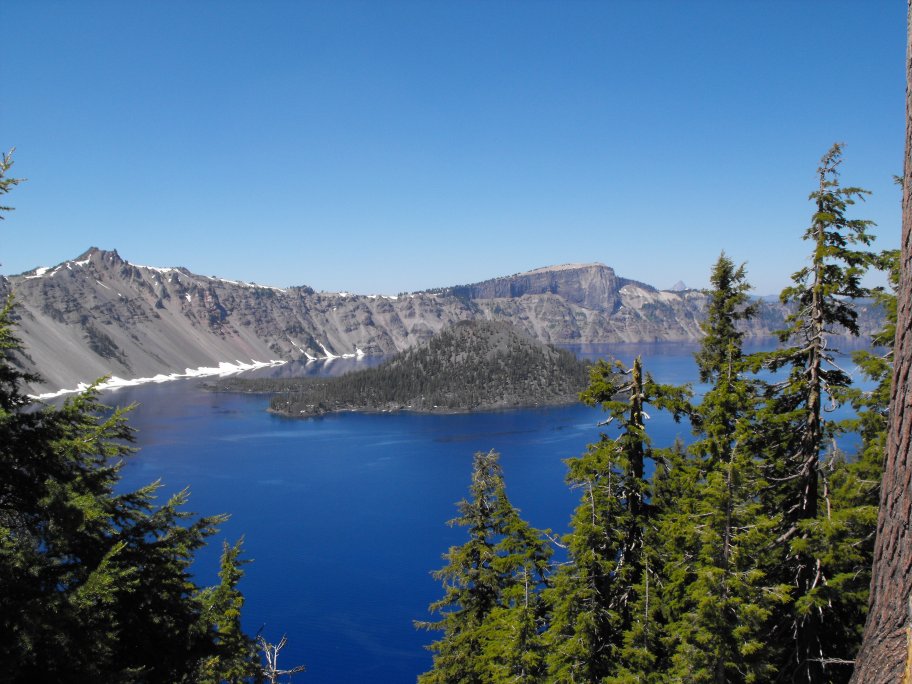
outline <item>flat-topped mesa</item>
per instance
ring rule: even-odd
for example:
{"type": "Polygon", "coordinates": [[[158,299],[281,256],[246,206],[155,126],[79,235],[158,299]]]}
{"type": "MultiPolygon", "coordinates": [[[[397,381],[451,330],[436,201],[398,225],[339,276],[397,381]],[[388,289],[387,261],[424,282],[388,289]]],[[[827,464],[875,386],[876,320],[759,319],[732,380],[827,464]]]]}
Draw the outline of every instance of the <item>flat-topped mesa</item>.
{"type": "Polygon", "coordinates": [[[586,264],[568,264],[538,268],[530,271],[509,276],[496,278],[472,284],[451,288],[450,292],[456,296],[475,299],[517,298],[526,295],[538,295],[551,294],[559,296],[569,302],[588,309],[615,312],[621,304],[619,290],[626,284],[635,282],[617,276],[612,268],[600,263],[586,264]]]}

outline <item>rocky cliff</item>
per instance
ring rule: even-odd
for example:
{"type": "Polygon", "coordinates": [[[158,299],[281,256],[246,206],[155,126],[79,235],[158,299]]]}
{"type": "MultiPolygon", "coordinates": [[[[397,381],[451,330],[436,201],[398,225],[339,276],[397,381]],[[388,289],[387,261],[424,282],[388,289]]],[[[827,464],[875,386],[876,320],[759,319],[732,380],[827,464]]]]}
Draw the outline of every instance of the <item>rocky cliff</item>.
{"type": "MultiPolygon", "coordinates": [[[[73,387],[106,374],[135,379],[228,363],[394,353],[416,345],[458,320],[508,320],[531,336],[548,343],[565,344],[697,339],[706,299],[699,291],[660,291],[648,285],[616,276],[613,269],[601,264],[567,265],[540,269],[480,283],[398,296],[322,293],[305,286],[281,289],[193,274],[186,269],[139,266],[124,260],[117,252],[91,249],[76,259],[58,265],[0,279],[0,296],[12,290],[17,302],[18,333],[28,352],[18,360],[24,367],[41,372],[45,382],[31,389],[40,392],[73,387]]],[[[762,315],[753,323],[749,334],[765,335],[782,323],[783,310],[777,304],[764,304],[762,315]]]]}

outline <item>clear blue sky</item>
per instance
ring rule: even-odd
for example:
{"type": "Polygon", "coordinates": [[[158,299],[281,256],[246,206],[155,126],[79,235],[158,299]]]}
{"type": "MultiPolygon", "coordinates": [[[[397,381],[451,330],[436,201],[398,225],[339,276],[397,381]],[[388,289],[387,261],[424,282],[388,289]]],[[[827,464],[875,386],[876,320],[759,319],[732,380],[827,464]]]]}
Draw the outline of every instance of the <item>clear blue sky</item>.
{"type": "Polygon", "coordinates": [[[815,1],[389,2],[60,2],[5,0],[0,6],[3,46],[0,62],[0,148],[16,147],[14,174],[30,179],[6,198],[16,209],[0,225],[0,273],[11,274],[75,257],[91,245],[117,250],[131,262],[159,266],[183,265],[196,272],[281,286],[303,283],[321,290],[392,293],[469,282],[558,263],[602,261],[621,274],[667,288],[680,279],[696,287],[707,285],[709,268],[723,249],[737,261],[745,261],[757,294],[778,292],[806,257],[800,237],[809,222],[817,161],[835,140],[846,142],[843,180],[875,192],[855,216],[876,220],[881,248],[899,245],[899,191],[891,184],[903,161],[905,4],[902,0],[815,1]]]}

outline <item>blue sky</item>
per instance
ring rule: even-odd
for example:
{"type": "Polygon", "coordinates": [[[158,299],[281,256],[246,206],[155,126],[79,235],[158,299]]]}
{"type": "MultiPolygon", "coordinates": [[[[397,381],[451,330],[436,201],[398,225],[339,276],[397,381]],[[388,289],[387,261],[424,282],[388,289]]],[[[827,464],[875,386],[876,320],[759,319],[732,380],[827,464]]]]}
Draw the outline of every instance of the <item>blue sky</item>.
{"type": "Polygon", "coordinates": [[[552,264],[602,261],[622,275],[667,288],[679,280],[696,287],[707,285],[709,269],[721,250],[746,264],[757,294],[777,293],[806,259],[800,237],[809,222],[817,162],[835,140],[846,143],[843,179],[875,193],[854,215],[877,221],[880,249],[899,245],[900,198],[891,178],[903,168],[905,1],[563,2],[58,2],[5,0],[0,8],[5,43],[0,68],[0,148],[16,147],[14,175],[29,178],[4,202],[17,207],[0,225],[0,273],[11,274],[75,257],[91,245],[114,250],[135,263],[160,266],[183,265],[198,273],[280,286],[306,284],[319,290],[390,293],[464,283],[552,264]]]}

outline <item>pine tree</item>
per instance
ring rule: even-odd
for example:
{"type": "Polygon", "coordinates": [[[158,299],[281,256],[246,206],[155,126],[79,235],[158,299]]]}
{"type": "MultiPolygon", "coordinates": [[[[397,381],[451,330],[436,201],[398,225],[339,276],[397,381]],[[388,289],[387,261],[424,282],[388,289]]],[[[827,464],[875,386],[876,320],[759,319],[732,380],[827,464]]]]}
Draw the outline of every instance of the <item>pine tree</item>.
{"type": "Polygon", "coordinates": [[[442,616],[439,621],[415,623],[420,627],[444,632],[442,638],[428,647],[434,654],[433,669],[419,677],[419,683],[440,683],[537,682],[543,674],[542,648],[539,637],[542,615],[539,592],[546,578],[551,549],[541,540],[541,535],[527,524],[508,500],[497,452],[475,453],[469,498],[458,503],[459,515],[448,523],[468,528],[469,540],[459,547],[452,547],[444,556],[448,564],[433,575],[444,583],[444,597],[430,605],[430,611],[442,616]]]}
{"type": "MultiPolygon", "coordinates": [[[[826,565],[830,568],[828,587],[839,599],[832,602],[827,627],[829,641],[843,650],[840,660],[851,661],[860,646],[869,595],[880,494],[889,425],[889,404],[893,373],[892,343],[896,333],[897,303],[895,292],[899,277],[899,253],[893,249],[879,254],[874,264],[889,275],[890,291],[879,289],[872,293],[874,299],[885,311],[885,326],[871,337],[875,349],[852,352],[852,359],[861,372],[874,386],[869,392],[853,386],[837,392],[838,401],[851,403],[855,417],[841,422],[840,430],[856,433],[861,441],[854,458],[847,458],[837,451],[824,465],[827,476],[826,486],[832,503],[827,523],[821,530],[824,549],[829,552],[826,565]]],[[[838,673],[841,681],[850,673],[847,661],[838,673]]]]}
{"type": "MultiPolygon", "coordinates": [[[[11,297],[0,310],[0,682],[198,682],[203,664],[227,657],[239,662],[250,655],[248,651],[233,652],[220,640],[189,570],[195,553],[225,516],[195,518],[182,509],[188,497],[183,491],[160,506],[154,504],[158,483],[127,493],[115,492],[124,460],[131,452],[132,432],[126,421],[127,409],[111,410],[101,404],[94,386],[57,408],[38,405],[23,392],[24,384],[38,380],[16,365],[22,348],[14,333],[14,311],[11,297]]],[[[0,195],[13,185],[4,175],[12,162],[7,154],[0,166],[0,195]]],[[[215,593],[236,591],[231,577],[215,593]]]]}
{"type": "Polygon", "coordinates": [[[639,357],[630,369],[600,361],[591,371],[590,386],[580,395],[585,404],[600,405],[609,417],[606,423],[615,423],[620,434],[613,440],[605,434],[582,457],[568,460],[568,482],[584,494],[571,522],[571,531],[564,539],[570,560],[555,575],[553,589],[548,593],[552,619],[546,637],[549,645],[549,678],[563,682],[586,682],[601,681],[633,671],[646,673],[655,662],[658,632],[650,623],[650,572],[643,539],[654,512],[645,468],[647,459],[654,456],[645,425],[647,404],[670,411],[677,420],[687,409],[687,390],[657,383],[643,371],[639,357]]]}
{"type": "Polygon", "coordinates": [[[765,485],[750,444],[757,393],[756,383],[747,377],[738,322],[752,315],[743,265],[738,267],[723,252],[712,271],[707,318],[701,326],[705,335],[696,358],[701,381],[710,385],[692,420],[699,439],[689,448],[693,459],[683,464],[679,458],[669,474],[680,482],[659,521],[659,537],[667,542],[663,562],[668,595],[664,598],[672,618],[668,630],[672,653],[669,675],[681,681],[719,683],[764,681],[772,669],[764,642],[773,604],[786,598],[788,590],[771,586],[758,561],[774,539],[774,519],[763,514],[758,498],[765,485]]]}
{"type": "Polygon", "coordinates": [[[861,443],[857,458],[849,468],[862,480],[868,483],[864,497],[876,509],[880,495],[879,488],[883,462],[886,452],[889,411],[890,392],[893,376],[893,343],[896,334],[897,306],[896,292],[899,282],[899,250],[887,250],[878,255],[874,265],[888,275],[889,289],[877,288],[871,292],[873,300],[883,310],[885,317],[884,327],[870,338],[875,350],[859,350],[852,353],[852,360],[864,377],[875,384],[873,390],[865,391],[856,387],[847,388],[838,393],[839,401],[852,404],[856,417],[842,422],[842,430],[859,434],[861,443]]]}
{"type": "Polygon", "coordinates": [[[218,655],[209,657],[203,664],[199,684],[218,684],[222,682],[237,684],[258,678],[262,673],[257,661],[256,644],[241,628],[241,613],[244,603],[244,596],[237,587],[243,575],[242,566],[250,561],[240,559],[242,543],[240,539],[234,546],[224,542],[220,562],[219,585],[204,590],[200,595],[205,621],[214,626],[218,655]]]}
{"type": "MultiPolygon", "coordinates": [[[[7,173],[14,163],[12,158],[14,149],[12,149],[0,157],[0,195],[7,194],[12,188],[21,183],[25,179],[16,178],[8,176],[7,173]]],[[[14,210],[12,207],[0,205],[0,220],[5,220],[3,213],[14,210]]]]}
{"type": "MultiPolygon", "coordinates": [[[[761,414],[768,461],[766,475],[771,486],[765,498],[770,514],[781,515],[779,582],[794,586],[794,600],[777,621],[788,630],[778,641],[789,644],[780,657],[779,667],[783,675],[809,682],[830,681],[846,668],[830,661],[844,659],[850,645],[843,642],[840,629],[833,629],[828,617],[839,598],[830,562],[842,553],[832,545],[838,540],[830,533],[834,518],[830,471],[820,464],[834,432],[834,424],[824,418],[824,401],[835,401],[840,389],[850,386],[851,379],[836,363],[835,352],[828,343],[836,332],[858,333],[857,314],[849,301],[867,294],[860,280],[873,255],[853,247],[871,243],[870,221],[846,218],[846,210],[867,193],[858,187],[840,187],[838,173],[843,149],[836,143],[822,159],[818,172],[820,186],[810,197],[817,207],[804,238],[812,244],[810,264],[793,275],[794,285],[784,290],[780,299],[794,308],[779,339],[790,345],[758,357],[770,370],[789,369],[787,380],[772,386],[769,399],[761,414]]],[[[843,538],[840,542],[848,553],[852,542],[843,538]]]]}

